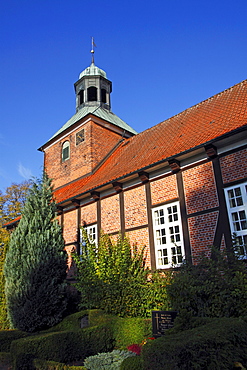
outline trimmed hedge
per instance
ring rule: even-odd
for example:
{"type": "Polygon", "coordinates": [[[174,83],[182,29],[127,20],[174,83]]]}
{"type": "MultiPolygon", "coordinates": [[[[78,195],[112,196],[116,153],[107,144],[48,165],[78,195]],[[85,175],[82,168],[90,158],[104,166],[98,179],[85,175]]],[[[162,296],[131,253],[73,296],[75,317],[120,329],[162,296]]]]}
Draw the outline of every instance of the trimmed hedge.
{"type": "Polygon", "coordinates": [[[40,359],[36,359],[35,358],[34,363],[35,370],[88,370],[83,366],[71,366],[60,363],[53,361],[48,361],[40,359]]]}
{"type": "Polygon", "coordinates": [[[151,320],[138,318],[122,318],[106,314],[100,310],[85,310],[71,315],[67,317],[60,323],[51,329],[38,333],[32,335],[15,330],[0,332],[0,347],[2,351],[7,351],[11,353],[14,369],[32,368],[32,363],[36,357],[40,360],[55,361],[62,365],[78,360],[82,360],[86,357],[97,353],[110,351],[114,348],[123,349],[134,343],[140,343],[152,334],[151,320]],[[89,327],[82,329],[80,327],[80,320],[84,315],[89,315],[89,327]]]}
{"type": "Polygon", "coordinates": [[[2,330],[4,331],[0,331],[0,352],[9,352],[12,341],[29,336],[30,336],[30,334],[17,330],[2,330]]]}
{"type": "Polygon", "coordinates": [[[105,326],[100,326],[87,328],[80,331],[69,331],[53,333],[49,333],[33,337],[30,337],[19,340],[13,341],[11,345],[10,351],[13,361],[14,370],[20,370],[24,368],[31,369],[34,358],[38,358],[46,360],[50,360],[62,363],[67,363],[76,360],[80,360],[88,356],[102,352],[106,352],[113,349],[113,343],[111,330],[105,326]]]}
{"type": "Polygon", "coordinates": [[[247,322],[239,318],[222,318],[218,319],[211,319],[211,322],[202,326],[176,333],[169,333],[165,336],[157,339],[145,345],[142,352],[143,366],[143,370],[186,370],[195,369],[220,370],[233,368],[235,362],[240,362],[243,366],[247,366],[247,322]]]}
{"type": "Polygon", "coordinates": [[[133,356],[135,357],[130,357],[125,359],[122,363],[120,367],[120,370],[143,370],[143,366],[142,359],[140,356],[133,356]]]}

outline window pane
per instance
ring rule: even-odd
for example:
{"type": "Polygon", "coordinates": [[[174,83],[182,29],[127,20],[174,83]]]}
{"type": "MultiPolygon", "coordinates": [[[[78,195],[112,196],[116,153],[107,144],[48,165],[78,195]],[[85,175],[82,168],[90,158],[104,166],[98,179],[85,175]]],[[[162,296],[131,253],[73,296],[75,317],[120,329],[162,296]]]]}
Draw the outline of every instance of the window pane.
{"type": "Polygon", "coordinates": [[[241,196],[241,191],[240,187],[238,187],[234,189],[235,195],[236,196],[241,196]]]}

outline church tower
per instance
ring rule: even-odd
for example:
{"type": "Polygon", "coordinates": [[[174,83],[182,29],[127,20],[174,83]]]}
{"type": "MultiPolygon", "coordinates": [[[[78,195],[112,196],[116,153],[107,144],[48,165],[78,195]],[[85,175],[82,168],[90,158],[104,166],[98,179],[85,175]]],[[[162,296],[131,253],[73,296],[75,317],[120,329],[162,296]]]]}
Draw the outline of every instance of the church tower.
{"type": "Polygon", "coordinates": [[[91,65],[85,69],[80,73],[78,81],[74,84],[76,99],[76,112],[39,150],[44,151],[44,167],[48,175],[53,181],[53,185],[55,189],[70,183],[81,178],[85,178],[96,170],[124,139],[135,135],[136,131],[111,111],[111,101],[110,96],[112,89],[112,85],[111,81],[107,79],[106,72],[95,65],[94,60],[94,50],[92,46],[91,52],[92,56],[91,65]]]}

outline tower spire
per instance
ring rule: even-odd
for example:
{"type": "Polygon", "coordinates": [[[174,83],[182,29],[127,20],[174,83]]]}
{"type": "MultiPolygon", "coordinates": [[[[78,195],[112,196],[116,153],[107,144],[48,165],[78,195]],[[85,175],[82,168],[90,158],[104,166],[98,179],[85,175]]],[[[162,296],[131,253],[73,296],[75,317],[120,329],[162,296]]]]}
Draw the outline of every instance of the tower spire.
{"type": "Polygon", "coordinates": [[[92,37],[92,46],[91,50],[92,58],[92,62],[90,63],[94,64],[94,49],[96,46],[95,42],[94,41],[94,37],[92,37]]]}

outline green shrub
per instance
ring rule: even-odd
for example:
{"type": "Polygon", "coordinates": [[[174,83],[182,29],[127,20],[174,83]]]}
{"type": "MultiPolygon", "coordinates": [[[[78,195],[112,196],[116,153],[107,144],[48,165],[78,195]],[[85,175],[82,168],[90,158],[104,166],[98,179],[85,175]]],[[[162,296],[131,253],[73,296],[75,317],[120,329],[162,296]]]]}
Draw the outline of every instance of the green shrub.
{"type": "Polygon", "coordinates": [[[77,282],[76,286],[81,295],[81,302],[80,307],[83,309],[95,308],[102,309],[109,313],[123,317],[150,317],[150,311],[154,309],[168,309],[169,305],[166,288],[170,281],[171,273],[167,273],[165,277],[157,272],[148,280],[150,276],[150,271],[145,268],[145,248],[138,249],[136,245],[131,247],[129,240],[125,237],[123,240],[120,234],[115,244],[108,235],[101,235],[99,246],[96,248],[94,244],[90,243],[86,231],[82,228],[83,236],[85,241],[82,245],[82,252],[80,256],[73,255],[77,266],[77,282]]]}
{"type": "Polygon", "coordinates": [[[4,330],[0,331],[0,351],[3,352],[9,352],[12,341],[29,336],[31,334],[25,333],[27,332],[22,332],[18,330],[4,330]]]}
{"type": "Polygon", "coordinates": [[[13,341],[11,345],[10,351],[13,359],[14,369],[18,370],[32,365],[34,358],[38,358],[46,360],[50,360],[62,363],[68,363],[72,361],[84,359],[87,356],[103,352],[113,350],[113,341],[111,329],[106,326],[102,325],[95,327],[89,327],[80,331],[76,331],[72,332],[70,331],[47,333],[26,338],[19,340],[13,341]]]}
{"type": "Polygon", "coordinates": [[[184,310],[192,313],[192,316],[209,317],[237,317],[247,313],[247,271],[244,261],[236,259],[232,254],[230,258],[213,247],[211,253],[211,258],[204,257],[197,265],[192,265],[186,262],[174,275],[172,284],[167,287],[173,310],[180,311],[184,310]]]}
{"type": "Polygon", "coordinates": [[[113,335],[115,340],[115,344],[116,348],[126,349],[130,345],[134,343],[140,343],[144,340],[152,335],[152,328],[151,319],[133,318],[115,318],[115,320],[113,316],[112,320],[112,324],[113,335]]]}
{"type": "Polygon", "coordinates": [[[142,359],[140,356],[135,356],[133,357],[129,357],[125,359],[124,360],[121,364],[120,369],[121,370],[143,370],[143,366],[142,359]]]}
{"type": "Polygon", "coordinates": [[[84,366],[89,370],[102,370],[100,369],[115,370],[120,369],[120,366],[122,362],[125,358],[135,356],[134,352],[130,352],[125,350],[113,350],[112,352],[104,353],[100,353],[96,355],[87,357],[84,361],[84,366]]]}
{"type": "Polygon", "coordinates": [[[202,326],[174,334],[170,330],[167,335],[159,338],[145,345],[142,350],[143,366],[143,370],[179,370],[201,369],[214,370],[232,369],[234,362],[239,362],[246,366],[247,364],[247,323],[243,320],[236,318],[222,318],[218,319],[211,319],[211,322],[202,326]]]}
{"type": "Polygon", "coordinates": [[[77,360],[83,360],[86,356],[94,355],[100,352],[108,352],[113,350],[113,348],[122,349],[126,349],[130,344],[142,342],[152,334],[151,319],[133,318],[122,318],[107,314],[103,311],[99,310],[83,311],[70,315],[52,329],[47,330],[37,334],[30,334],[21,332],[16,330],[0,332],[0,339],[4,351],[10,351],[14,365],[14,369],[18,370],[29,366],[31,369],[33,361],[37,358],[46,361],[54,361],[63,364],[71,363],[77,360]],[[89,327],[82,329],[80,327],[80,320],[86,313],[89,317],[89,327]]]}
{"type": "Polygon", "coordinates": [[[0,363],[3,367],[4,365],[6,369],[10,369],[11,367],[11,356],[9,352],[0,352],[0,363]]]}
{"type": "Polygon", "coordinates": [[[88,370],[83,366],[71,366],[60,363],[53,361],[48,361],[40,359],[34,359],[33,363],[34,365],[35,370],[88,370]]]}

